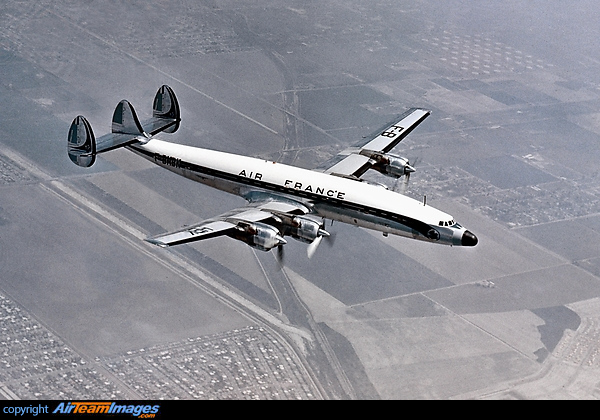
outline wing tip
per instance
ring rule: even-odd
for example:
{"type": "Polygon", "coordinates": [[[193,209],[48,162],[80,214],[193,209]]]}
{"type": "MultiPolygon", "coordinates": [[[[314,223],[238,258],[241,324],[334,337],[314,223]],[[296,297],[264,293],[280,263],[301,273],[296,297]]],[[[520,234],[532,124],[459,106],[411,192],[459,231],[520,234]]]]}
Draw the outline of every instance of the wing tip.
{"type": "Polygon", "coordinates": [[[158,246],[162,248],[166,248],[169,247],[169,244],[153,238],[146,238],[145,241],[154,245],[158,246]]]}

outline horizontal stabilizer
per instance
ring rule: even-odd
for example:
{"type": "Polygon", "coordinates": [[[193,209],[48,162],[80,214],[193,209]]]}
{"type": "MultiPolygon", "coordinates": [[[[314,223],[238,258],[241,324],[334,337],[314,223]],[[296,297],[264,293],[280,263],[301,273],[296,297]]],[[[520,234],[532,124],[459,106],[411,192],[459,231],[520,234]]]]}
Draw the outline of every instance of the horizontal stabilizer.
{"type": "Polygon", "coordinates": [[[112,125],[112,132],[101,137],[96,140],[96,153],[100,153],[108,151],[134,143],[138,141],[147,139],[141,124],[133,107],[127,100],[122,100],[117,106],[113,114],[112,125]]]}

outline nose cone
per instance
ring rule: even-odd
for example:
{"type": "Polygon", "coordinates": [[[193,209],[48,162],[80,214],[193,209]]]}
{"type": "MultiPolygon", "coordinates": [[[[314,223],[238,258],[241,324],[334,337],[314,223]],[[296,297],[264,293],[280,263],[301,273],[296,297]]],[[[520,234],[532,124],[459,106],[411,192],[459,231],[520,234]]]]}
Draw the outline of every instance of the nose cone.
{"type": "Polygon", "coordinates": [[[461,240],[461,245],[463,246],[467,246],[471,247],[477,245],[478,241],[478,238],[471,232],[467,230],[463,233],[461,240]]]}

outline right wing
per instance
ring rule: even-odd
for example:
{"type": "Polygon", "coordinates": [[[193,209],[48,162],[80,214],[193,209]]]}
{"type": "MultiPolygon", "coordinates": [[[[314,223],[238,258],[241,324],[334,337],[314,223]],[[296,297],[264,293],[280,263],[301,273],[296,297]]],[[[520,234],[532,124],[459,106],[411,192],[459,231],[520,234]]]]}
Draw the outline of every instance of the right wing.
{"type": "Polygon", "coordinates": [[[383,127],[351,147],[344,150],[317,168],[316,169],[335,175],[352,178],[359,178],[369,169],[379,163],[377,157],[384,155],[390,151],[422,122],[426,118],[430,115],[430,111],[418,108],[412,108],[392,122],[387,124],[383,127]]]}

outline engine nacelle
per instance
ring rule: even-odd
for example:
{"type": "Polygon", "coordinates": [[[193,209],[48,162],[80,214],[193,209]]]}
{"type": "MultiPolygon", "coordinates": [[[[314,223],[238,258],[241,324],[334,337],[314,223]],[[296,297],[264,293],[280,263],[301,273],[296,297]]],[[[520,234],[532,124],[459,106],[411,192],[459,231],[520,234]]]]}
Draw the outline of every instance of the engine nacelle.
{"type": "Polygon", "coordinates": [[[289,235],[294,238],[302,242],[309,243],[313,242],[318,236],[321,236],[323,231],[320,223],[312,219],[305,217],[299,216],[295,216],[291,221],[290,231],[289,235]]]}
{"type": "Polygon", "coordinates": [[[278,229],[268,224],[258,222],[252,223],[244,222],[240,222],[237,227],[237,231],[234,235],[234,238],[244,242],[254,248],[264,251],[268,251],[280,245],[283,245],[287,243],[280,233],[278,229]]]}
{"type": "Polygon", "coordinates": [[[411,166],[407,158],[391,154],[381,153],[368,150],[362,150],[360,153],[376,161],[372,168],[372,169],[376,170],[384,175],[395,178],[399,178],[403,176],[408,176],[416,170],[411,166]]]}
{"type": "Polygon", "coordinates": [[[409,163],[408,159],[403,157],[386,154],[387,162],[383,166],[383,174],[392,177],[398,178],[409,174],[416,171],[409,163]]]}

